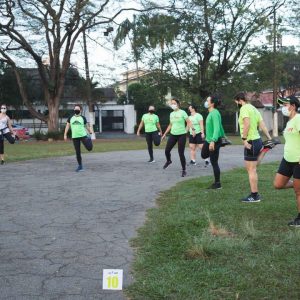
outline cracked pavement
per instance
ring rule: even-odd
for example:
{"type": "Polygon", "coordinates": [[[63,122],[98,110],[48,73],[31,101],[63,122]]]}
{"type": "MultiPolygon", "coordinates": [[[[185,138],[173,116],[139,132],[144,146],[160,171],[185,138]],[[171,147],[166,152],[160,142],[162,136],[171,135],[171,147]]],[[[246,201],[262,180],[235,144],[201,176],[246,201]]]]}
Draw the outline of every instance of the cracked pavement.
{"type": "MultiPolygon", "coordinates": [[[[211,167],[207,169],[202,166],[187,166],[188,177],[180,178],[180,168],[177,149],[173,149],[172,154],[173,164],[166,170],[161,169],[165,161],[164,151],[155,149],[154,154],[157,163],[147,164],[148,155],[146,150],[83,154],[84,172],[75,173],[76,163],[75,156],[44,159],[4,164],[0,169],[0,299],[20,299],[24,300],[47,299],[114,299],[126,299],[122,291],[102,291],[102,269],[124,269],[123,287],[128,286],[133,279],[130,270],[134,252],[130,247],[129,240],[136,236],[136,229],[143,225],[147,208],[153,207],[160,191],[170,188],[180,181],[197,176],[212,175],[211,167]]],[[[221,171],[243,166],[243,151],[241,146],[229,146],[221,149],[220,158],[221,171]]],[[[280,160],[283,153],[283,145],[279,145],[266,155],[265,161],[280,160]]],[[[186,148],[186,157],[188,162],[188,150],[186,148]]]]}

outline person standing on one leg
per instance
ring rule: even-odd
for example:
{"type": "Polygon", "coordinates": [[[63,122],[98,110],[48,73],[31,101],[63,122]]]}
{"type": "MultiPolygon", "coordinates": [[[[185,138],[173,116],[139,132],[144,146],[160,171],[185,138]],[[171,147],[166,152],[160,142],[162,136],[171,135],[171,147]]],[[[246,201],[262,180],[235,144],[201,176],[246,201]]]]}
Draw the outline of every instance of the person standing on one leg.
{"type": "Polygon", "coordinates": [[[186,141],[186,124],[191,128],[193,136],[195,136],[195,129],[192,124],[188,117],[187,113],[183,110],[180,109],[180,103],[178,99],[174,98],[171,101],[171,107],[173,111],[170,115],[170,123],[162,137],[163,140],[170,131],[170,136],[169,136],[165,150],[166,162],[163,168],[165,169],[172,163],[171,158],[171,151],[177,142],[178,144],[178,151],[182,168],[181,176],[184,177],[186,176],[186,161],[184,153],[185,149],[186,141]]]}
{"type": "Polygon", "coordinates": [[[157,147],[160,143],[160,137],[162,136],[162,132],[161,127],[159,121],[159,117],[154,113],[155,111],[155,107],[153,106],[149,106],[148,111],[148,113],[144,114],[140,123],[137,131],[137,135],[140,136],[140,132],[144,125],[145,129],[146,141],[147,142],[148,150],[150,158],[148,162],[150,163],[154,163],[155,162],[153,154],[153,142],[157,147]]]}
{"type": "Polygon", "coordinates": [[[220,172],[220,168],[218,163],[220,147],[221,147],[221,137],[224,137],[224,129],[223,129],[221,116],[217,108],[220,104],[220,100],[217,96],[213,95],[208,97],[204,105],[208,109],[209,113],[206,119],[206,134],[205,141],[202,148],[201,155],[203,159],[207,159],[209,157],[213,169],[214,177],[214,183],[209,187],[212,189],[221,189],[220,172]]]}
{"type": "Polygon", "coordinates": [[[2,104],[1,106],[0,119],[0,153],[1,165],[3,165],[5,160],[4,159],[4,139],[5,137],[10,144],[14,144],[15,142],[15,137],[10,118],[6,115],[7,108],[5,104],[2,104]]]}
{"type": "Polygon", "coordinates": [[[287,123],[283,133],[285,138],[284,155],[274,180],[274,188],[279,189],[293,188],[295,193],[298,213],[297,217],[293,220],[288,223],[289,226],[296,227],[300,227],[300,116],[297,112],[300,106],[300,102],[295,96],[291,96],[285,99],[279,99],[279,104],[283,104],[282,112],[284,116],[290,117],[287,123]],[[289,180],[293,176],[294,181],[289,180]]]}
{"type": "Polygon", "coordinates": [[[87,132],[91,134],[92,132],[89,127],[87,121],[85,117],[81,115],[82,108],[81,105],[75,105],[74,110],[74,114],[72,117],[68,118],[64,134],[64,139],[66,142],[67,138],[67,134],[70,128],[72,133],[72,138],[76,154],[78,165],[76,172],[83,171],[81,152],[80,146],[82,142],[83,144],[88,151],[91,151],[93,147],[91,139],[88,137],[87,132]]]}
{"type": "Polygon", "coordinates": [[[241,137],[243,141],[244,147],[244,155],[245,167],[248,173],[249,180],[251,192],[248,196],[242,199],[243,202],[251,203],[254,202],[260,202],[261,200],[260,196],[258,192],[258,183],[257,166],[258,158],[263,148],[262,140],[258,131],[258,128],[261,128],[269,140],[271,137],[265,125],[261,115],[257,109],[253,105],[249,104],[244,93],[240,93],[235,96],[234,100],[240,109],[239,118],[239,124],[241,137]]]}
{"type": "MultiPolygon", "coordinates": [[[[190,157],[191,159],[190,164],[192,165],[196,165],[196,157],[197,145],[201,150],[203,145],[205,136],[204,132],[203,116],[199,113],[198,113],[196,108],[194,105],[190,105],[188,109],[189,109],[190,114],[189,119],[191,122],[194,129],[195,127],[195,136],[193,136],[193,132],[191,128],[189,128],[189,139],[190,157]]],[[[209,164],[209,158],[205,159],[205,166],[206,168],[209,164]]]]}

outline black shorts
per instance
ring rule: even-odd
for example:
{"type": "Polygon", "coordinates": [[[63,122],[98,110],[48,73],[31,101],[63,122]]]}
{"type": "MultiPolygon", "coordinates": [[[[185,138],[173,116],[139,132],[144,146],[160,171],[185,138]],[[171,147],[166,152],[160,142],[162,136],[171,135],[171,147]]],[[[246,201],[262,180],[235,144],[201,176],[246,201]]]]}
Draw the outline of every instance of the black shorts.
{"type": "Polygon", "coordinates": [[[299,162],[289,162],[287,161],[283,158],[280,164],[279,168],[277,172],[278,173],[289,178],[293,176],[294,179],[300,179],[300,166],[299,162]]]}
{"type": "Polygon", "coordinates": [[[262,140],[260,137],[259,139],[253,140],[249,140],[248,143],[252,145],[251,149],[244,148],[244,160],[247,161],[257,161],[259,155],[263,147],[262,140]]]}
{"type": "Polygon", "coordinates": [[[201,135],[201,131],[200,133],[196,134],[194,138],[190,133],[189,138],[189,144],[202,144],[204,143],[204,139],[202,139],[201,135]]]}

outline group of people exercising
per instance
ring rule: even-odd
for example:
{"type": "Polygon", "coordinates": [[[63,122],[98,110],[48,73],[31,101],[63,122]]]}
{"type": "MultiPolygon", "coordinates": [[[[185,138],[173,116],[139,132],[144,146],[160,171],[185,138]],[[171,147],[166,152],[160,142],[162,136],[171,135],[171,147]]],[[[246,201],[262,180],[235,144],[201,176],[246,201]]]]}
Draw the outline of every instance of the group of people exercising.
{"type": "MultiPolygon", "coordinates": [[[[165,151],[166,161],[162,169],[166,169],[172,164],[171,151],[176,144],[178,144],[178,152],[181,164],[181,176],[186,177],[186,159],[184,154],[187,136],[189,131],[189,143],[191,159],[190,164],[196,165],[196,150],[198,146],[201,150],[201,156],[205,161],[205,166],[211,164],[214,176],[214,181],[210,187],[212,189],[222,189],[220,167],[218,161],[222,140],[225,136],[221,115],[218,109],[221,103],[219,96],[211,95],[205,100],[204,107],[209,111],[204,125],[203,118],[194,105],[189,106],[190,117],[180,106],[180,101],[176,98],[171,98],[170,107],[174,111],[170,112],[169,125],[163,134],[154,106],[149,106],[148,113],[144,113],[136,134],[140,137],[141,129],[145,126],[145,134],[150,158],[148,163],[154,163],[153,144],[158,146],[163,139],[168,135],[165,151]]],[[[300,227],[300,115],[298,111],[300,104],[299,98],[293,96],[277,100],[282,107],[282,114],[289,118],[283,133],[285,139],[284,154],[274,180],[274,188],[279,189],[293,188],[295,193],[298,213],[295,219],[288,223],[289,226],[300,227]]],[[[261,198],[258,192],[258,186],[257,165],[263,153],[263,143],[258,130],[262,130],[270,142],[271,137],[259,112],[253,105],[248,102],[244,93],[239,93],[233,98],[239,109],[239,120],[240,133],[244,146],[244,159],[250,186],[250,194],[241,200],[247,203],[260,202],[261,198]]],[[[93,145],[89,136],[91,132],[86,119],[82,114],[82,105],[74,105],[74,115],[67,120],[64,136],[65,141],[70,128],[78,164],[77,172],[83,171],[80,145],[83,144],[88,151],[92,151],[93,145]]],[[[11,143],[15,143],[15,138],[10,118],[6,114],[7,106],[2,103],[0,115],[0,153],[1,165],[4,165],[4,137],[11,143]]]]}

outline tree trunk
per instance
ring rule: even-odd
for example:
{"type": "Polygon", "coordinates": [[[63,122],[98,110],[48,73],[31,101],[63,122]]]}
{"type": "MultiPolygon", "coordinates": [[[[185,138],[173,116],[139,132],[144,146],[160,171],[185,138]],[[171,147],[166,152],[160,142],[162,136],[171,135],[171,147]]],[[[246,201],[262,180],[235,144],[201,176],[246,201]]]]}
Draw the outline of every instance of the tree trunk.
{"type": "Polygon", "coordinates": [[[48,132],[57,132],[59,129],[59,107],[59,100],[57,99],[53,99],[53,101],[49,101],[48,106],[49,114],[47,122],[48,124],[48,132]]]}

